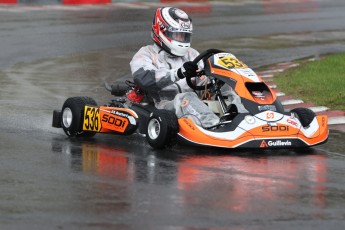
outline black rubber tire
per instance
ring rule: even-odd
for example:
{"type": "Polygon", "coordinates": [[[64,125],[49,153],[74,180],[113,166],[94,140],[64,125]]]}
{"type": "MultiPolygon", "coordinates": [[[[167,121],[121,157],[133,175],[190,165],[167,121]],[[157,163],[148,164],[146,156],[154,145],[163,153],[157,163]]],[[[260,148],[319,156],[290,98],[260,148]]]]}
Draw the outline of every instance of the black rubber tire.
{"type": "Polygon", "coordinates": [[[308,127],[316,116],[314,112],[311,110],[307,108],[296,108],[290,111],[290,112],[294,113],[300,121],[303,127],[308,127]]]}
{"type": "Polygon", "coordinates": [[[67,99],[64,103],[62,107],[61,114],[61,125],[66,135],[70,137],[90,137],[94,136],[97,132],[88,132],[82,131],[82,125],[85,105],[88,105],[97,106],[97,104],[94,99],[93,99],[89,97],[72,97],[67,99]],[[63,115],[64,111],[66,108],[71,110],[72,114],[72,118],[71,125],[68,127],[65,126],[63,120],[63,115]]]}
{"type": "Polygon", "coordinates": [[[177,134],[179,130],[178,119],[174,112],[173,112],[166,110],[154,110],[151,114],[150,118],[148,120],[146,127],[146,138],[151,147],[155,149],[161,149],[166,147],[170,147],[176,144],[177,136],[177,134]],[[155,137],[151,134],[152,130],[150,130],[150,122],[155,123],[159,123],[159,132],[155,134],[158,135],[155,137]]]}

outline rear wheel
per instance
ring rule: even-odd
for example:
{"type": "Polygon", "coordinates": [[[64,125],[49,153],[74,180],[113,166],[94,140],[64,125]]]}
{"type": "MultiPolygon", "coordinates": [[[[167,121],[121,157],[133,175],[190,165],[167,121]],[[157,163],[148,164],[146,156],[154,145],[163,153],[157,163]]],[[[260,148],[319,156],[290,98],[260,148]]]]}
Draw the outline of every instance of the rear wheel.
{"type": "Polygon", "coordinates": [[[88,105],[97,106],[97,104],[94,99],[93,99],[89,97],[71,97],[73,98],[69,98],[64,102],[61,113],[61,125],[66,135],[72,137],[72,136],[79,137],[91,137],[95,135],[97,133],[93,132],[88,132],[82,131],[82,125],[85,105],[88,105]]]}
{"type": "Polygon", "coordinates": [[[146,131],[146,138],[149,144],[155,149],[161,149],[165,147],[170,147],[176,143],[177,134],[179,129],[177,118],[174,112],[163,110],[155,110],[151,115],[148,121],[146,131]]]}
{"type": "Polygon", "coordinates": [[[307,108],[297,108],[290,111],[295,114],[297,116],[301,123],[303,127],[308,127],[316,116],[314,112],[311,110],[307,108]]]}

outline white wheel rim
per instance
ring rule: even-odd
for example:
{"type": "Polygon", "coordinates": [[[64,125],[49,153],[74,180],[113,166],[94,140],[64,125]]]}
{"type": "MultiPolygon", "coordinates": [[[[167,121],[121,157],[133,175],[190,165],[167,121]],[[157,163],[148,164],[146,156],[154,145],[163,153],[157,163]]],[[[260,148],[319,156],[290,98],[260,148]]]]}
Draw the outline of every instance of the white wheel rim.
{"type": "Polygon", "coordinates": [[[158,137],[160,133],[160,125],[159,121],[155,118],[154,118],[150,120],[148,126],[148,134],[150,138],[154,140],[154,139],[158,138],[158,137]]]}
{"type": "Polygon", "coordinates": [[[72,112],[70,108],[66,107],[63,112],[62,117],[63,125],[67,128],[69,128],[71,126],[73,118],[73,116],[72,112]]]}

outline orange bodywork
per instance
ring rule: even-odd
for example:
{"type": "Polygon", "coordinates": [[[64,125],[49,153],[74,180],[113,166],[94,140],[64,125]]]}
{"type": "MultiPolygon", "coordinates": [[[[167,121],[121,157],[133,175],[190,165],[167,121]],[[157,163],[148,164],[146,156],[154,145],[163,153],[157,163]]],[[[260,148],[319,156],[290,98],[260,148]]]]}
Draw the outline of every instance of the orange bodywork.
{"type": "Polygon", "coordinates": [[[219,138],[213,137],[215,136],[208,135],[201,131],[193,122],[193,121],[188,118],[180,118],[178,121],[180,129],[179,134],[190,141],[196,143],[210,146],[225,147],[230,147],[228,148],[234,147],[248,140],[250,140],[254,138],[252,135],[246,132],[243,134],[232,140],[230,140],[219,138]]]}
{"type": "MultiPolygon", "coordinates": [[[[179,135],[190,142],[201,145],[231,148],[235,148],[241,146],[241,145],[254,140],[260,141],[256,147],[261,148],[268,148],[267,140],[275,140],[280,141],[279,145],[284,148],[284,145],[280,145],[282,141],[290,139],[298,139],[304,142],[308,146],[316,145],[325,141],[328,136],[328,129],[327,116],[316,116],[319,128],[317,130],[312,136],[308,137],[298,127],[288,126],[285,124],[280,124],[278,121],[276,126],[272,126],[273,129],[268,130],[269,125],[259,125],[247,130],[240,127],[233,131],[230,131],[224,135],[217,133],[206,131],[201,128],[196,126],[190,118],[179,118],[179,124],[180,128],[179,135]],[[285,127],[280,130],[279,127],[285,127]]],[[[290,145],[289,146],[294,147],[290,145]]]]}
{"type": "MultiPolygon", "coordinates": [[[[245,78],[239,74],[235,72],[224,69],[218,68],[211,64],[210,59],[207,61],[209,62],[210,70],[213,74],[219,75],[223,77],[230,78],[232,81],[236,81],[237,83],[234,90],[235,90],[238,95],[239,96],[243,98],[247,99],[251,101],[255,101],[260,104],[273,104],[274,102],[277,98],[276,94],[268,87],[267,90],[269,90],[270,94],[266,95],[266,97],[262,98],[259,100],[252,95],[248,90],[246,87],[246,83],[254,83],[256,82],[248,78],[245,78]]],[[[259,82],[263,82],[262,78],[258,76],[259,82]]]]}
{"type": "Polygon", "coordinates": [[[328,117],[325,115],[321,115],[316,117],[319,125],[319,129],[313,136],[308,138],[303,135],[299,135],[299,139],[300,138],[304,141],[310,145],[315,145],[324,141],[327,140],[329,132],[328,127],[328,117]]]}

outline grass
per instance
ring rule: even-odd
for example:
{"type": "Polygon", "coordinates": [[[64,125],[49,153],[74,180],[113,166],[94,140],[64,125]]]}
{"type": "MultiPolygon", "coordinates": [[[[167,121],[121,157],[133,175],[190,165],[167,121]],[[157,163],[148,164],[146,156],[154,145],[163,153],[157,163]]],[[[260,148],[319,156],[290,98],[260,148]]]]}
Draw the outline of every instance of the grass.
{"type": "Polygon", "coordinates": [[[320,106],[325,106],[332,109],[345,111],[345,54],[337,54],[328,56],[316,61],[303,64],[300,66],[275,75],[275,82],[282,91],[287,94],[301,99],[306,102],[310,102],[320,106]]]}

